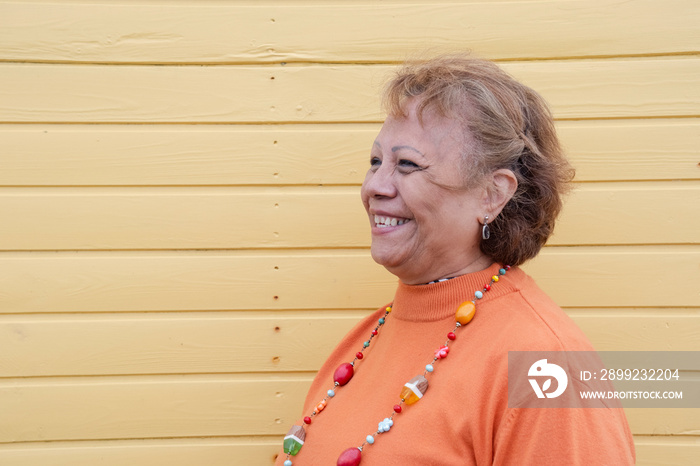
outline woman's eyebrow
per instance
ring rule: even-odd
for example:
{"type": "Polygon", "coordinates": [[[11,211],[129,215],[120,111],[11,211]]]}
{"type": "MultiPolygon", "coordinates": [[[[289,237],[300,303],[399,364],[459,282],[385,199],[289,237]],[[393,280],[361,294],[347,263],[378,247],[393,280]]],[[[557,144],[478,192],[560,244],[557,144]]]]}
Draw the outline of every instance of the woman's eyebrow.
{"type": "Polygon", "coordinates": [[[422,157],[425,158],[425,156],[422,152],[411,146],[406,145],[403,145],[399,146],[395,146],[391,148],[392,152],[395,152],[404,149],[410,150],[418,154],[422,157]]]}

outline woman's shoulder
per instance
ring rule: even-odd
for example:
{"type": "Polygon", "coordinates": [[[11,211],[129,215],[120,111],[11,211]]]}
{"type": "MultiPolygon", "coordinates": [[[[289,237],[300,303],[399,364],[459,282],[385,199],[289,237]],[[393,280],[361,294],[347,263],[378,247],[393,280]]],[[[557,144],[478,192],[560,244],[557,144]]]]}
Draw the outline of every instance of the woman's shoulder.
{"type": "Polygon", "coordinates": [[[551,299],[537,284],[534,279],[518,268],[510,277],[515,280],[514,290],[508,294],[497,297],[483,307],[487,318],[483,326],[496,333],[495,338],[499,340],[512,351],[585,351],[593,349],[589,340],[577,325],[556,302],[551,299]]]}

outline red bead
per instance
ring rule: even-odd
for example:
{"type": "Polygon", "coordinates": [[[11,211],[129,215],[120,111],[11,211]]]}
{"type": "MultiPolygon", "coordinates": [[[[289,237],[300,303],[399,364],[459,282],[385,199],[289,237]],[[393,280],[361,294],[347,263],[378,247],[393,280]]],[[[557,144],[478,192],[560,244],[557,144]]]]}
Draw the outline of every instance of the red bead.
{"type": "Polygon", "coordinates": [[[484,286],[484,288],[487,292],[488,291],[491,289],[491,285],[489,284],[488,284],[484,286]]]}
{"type": "Polygon", "coordinates": [[[402,407],[399,405],[394,405],[393,410],[397,413],[401,413],[402,411],[402,407]]]}
{"type": "Polygon", "coordinates": [[[356,358],[359,359],[363,359],[363,353],[361,352],[357,352],[356,354],[356,358]]]}
{"type": "Polygon", "coordinates": [[[454,332],[449,332],[447,335],[448,339],[451,340],[455,340],[456,338],[456,336],[454,332]]]}
{"type": "Polygon", "coordinates": [[[355,447],[346,450],[340,455],[337,461],[337,466],[358,466],[361,461],[361,453],[359,449],[355,447]]]}
{"type": "Polygon", "coordinates": [[[447,346],[442,346],[437,350],[436,350],[434,354],[435,356],[435,360],[443,358],[446,358],[449,352],[449,347],[447,346]]]}
{"type": "Polygon", "coordinates": [[[372,330],[371,334],[375,336],[379,333],[378,332],[377,330],[372,330]]]}
{"type": "Polygon", "coordinates": [[[311,422],[311,418],[309,416],[305,416],[307,417],[304,417],[303,422],[306,424],[310,424],[311,422]]]}
{"type": "Polygon", "coordinates": [[[507,271],[511,269],[511,266],[510,265],[506,265],[505,268],[506,272],[507,271]]]}
{"type": "Polygon", "coordinates": [[[354,369],[351,363],[342,363],[336,370],[334,374],[334,382],[338,383],[340,386],[344,386],[346,384],[350,381],[354,374],[354,369]]]}

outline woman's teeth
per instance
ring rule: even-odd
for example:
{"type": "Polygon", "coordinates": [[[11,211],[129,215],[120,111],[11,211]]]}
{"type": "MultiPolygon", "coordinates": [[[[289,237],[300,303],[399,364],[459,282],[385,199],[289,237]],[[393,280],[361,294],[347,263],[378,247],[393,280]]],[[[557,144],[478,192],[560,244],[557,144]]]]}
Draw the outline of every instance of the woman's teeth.
{"type": "Polygon", "coordinates": [[[376,226],[381,228],[390,226],[394,226],[401,225],[411,220],[409,219],[402,219],[390,217],[386,217],[375,215],[374,220],[376,226]]]}

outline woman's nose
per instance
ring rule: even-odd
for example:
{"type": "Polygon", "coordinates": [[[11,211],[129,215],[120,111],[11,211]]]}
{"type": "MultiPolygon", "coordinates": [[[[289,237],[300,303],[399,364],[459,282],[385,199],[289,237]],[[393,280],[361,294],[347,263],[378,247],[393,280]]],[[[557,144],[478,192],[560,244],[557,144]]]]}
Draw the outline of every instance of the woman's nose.
{"type": "Polygon", "coordinates": [[[388,164],[384,164],[374,171],[370,170],[368,172],[362,187],[368,197],[378,198],[379,197],[394,197],[396,194],[396,187],[394,183],[393,171],[388,164]]]}

